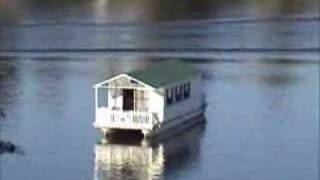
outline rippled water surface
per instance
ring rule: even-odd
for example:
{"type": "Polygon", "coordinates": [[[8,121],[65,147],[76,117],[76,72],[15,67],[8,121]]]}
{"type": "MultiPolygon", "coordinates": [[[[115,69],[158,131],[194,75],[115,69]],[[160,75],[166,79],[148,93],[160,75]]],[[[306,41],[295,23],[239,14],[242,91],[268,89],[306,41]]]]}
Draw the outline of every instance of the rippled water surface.
{"type": "Polygon", "coordinates": [[[0,153],[0,180],[70,180],[145,179],[196,180],[201,179],[235,180],[319,180],[319,94],[320,48],[319,35],[320,25],[317,1],[291,1],[281,0],[282,4],[271,0],[267,2],[239,1],[235,4],[199,0],[196,4],[191,3],[181,4],[171,0],[152,3],[142,0],[133,2],[98,0],[91,1],[71,0],[60,3],[56,1],[22,0],[0,1],[0,138],[11,146],[7,150],[0,153]],[[152,141],[145,141],[133,134],[111,137],[105,145],[98,142],[99,136],[92,126],[94,118],[94,94],[92,85],[112,74],[139,69],[170,58],[180,58],[191,63],[203,72],[204,82],[208,106],[205,113],[206,123],[166,138],[152,141]]]}

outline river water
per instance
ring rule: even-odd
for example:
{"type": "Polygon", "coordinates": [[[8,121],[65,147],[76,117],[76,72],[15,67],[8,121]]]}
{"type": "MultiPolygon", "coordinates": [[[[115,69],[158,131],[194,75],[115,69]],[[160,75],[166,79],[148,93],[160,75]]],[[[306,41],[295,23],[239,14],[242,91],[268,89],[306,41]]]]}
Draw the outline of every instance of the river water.
{"type": "Polygon", "coordinates": [[[258,179],[265,180],[319,180],[319,74],[320,68],[319,53],[319,14],[310,6],[305,5],[301,10],[294,5],[292,14],[286,12],[281,19],[273,17],[248,3],[233,5],[223,5],[217,4],[210,10],[200,6],[206,11],[187,14],[182,10],[175,13],[142,0],[135,3],[98,0],[92,2],[77,0],[60,4],[49,1],[45,5],[36,0],[24,1],[15,0],[9,12],[14,22],[3,23],[0,27],[0,110],[1,140],[10,141],[19,147],[19,152],[0,154],[0,180],[49,180],[166,179],[183,180],[187,179],[252,180],[258,179]],[[109,139],[106,145],[99,144],[97,131],[91,127],[94,120],[94,94],[92,85],[112,74],[139,69],[170,58],[180,58],[191,63],[204,73],[204,88],[208,104],[205,114],[206,123],[192,128],[168,138],[152,142],[141,142],[139,138],[132,134],[109,139]]]}

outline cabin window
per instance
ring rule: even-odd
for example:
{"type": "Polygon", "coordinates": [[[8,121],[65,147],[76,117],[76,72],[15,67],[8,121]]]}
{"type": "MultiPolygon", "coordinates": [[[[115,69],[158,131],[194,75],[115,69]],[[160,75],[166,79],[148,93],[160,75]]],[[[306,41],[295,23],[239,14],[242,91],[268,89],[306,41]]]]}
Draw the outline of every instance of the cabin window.
{"type": "Polygon", "coordinates": [[[138,90],[136,90],[135,93],[135,110],[137,111],[144,112],[148,111],[148,100],[149,94],[148,96],[148,91],[138,90]]]}
{"type": "Polygon", "coordinates": [[[173,89],[166,89],[166,103],[167,105],[171,105],[173,102],[173,89]]]}
{"type": "Polygon", "coordinates": [[[104,107],[108,107],[108,90],[106,89],[102,89],[102,88],[98,90],[98,97],[97,102],[98,100],[98,106],[99,108],[104,107]]]}
{"type": "Polygon", "coordinates": [[[190,97],[190,85],[191,87],[190,82],[186,83],[184,85],[184,97],[185,99],[190,97]]]}
{"type": "Polygon", "coordinates": [[[175,89],[175,100],[177,101],[181,101],[182,99],[182,89],[180,87],[182,86],[176,86],[175,89]]]}

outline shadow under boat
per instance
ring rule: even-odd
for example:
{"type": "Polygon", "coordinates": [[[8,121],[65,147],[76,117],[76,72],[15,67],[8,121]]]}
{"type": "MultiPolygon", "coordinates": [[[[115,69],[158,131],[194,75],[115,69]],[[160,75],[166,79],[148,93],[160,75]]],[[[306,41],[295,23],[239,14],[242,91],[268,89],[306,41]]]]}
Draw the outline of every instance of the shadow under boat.
{"type": "Polygon", "coordinates": [[[125,133],[123,132],[116,132],[106,138],[106,142],[102,143],[100,142],[95,145],[95,180],[118,179],[160,179],[171,175],[178,170],[182,169],[191,163],[195,163],[199,158],[200,153],[201,141],[205,127],[205,123],[201,123],[193,126],[188,126],[182,131],[169,132],[171,134],[164,137],[153,139],[145,139],[139,132],[129,131],[125,133]]]}

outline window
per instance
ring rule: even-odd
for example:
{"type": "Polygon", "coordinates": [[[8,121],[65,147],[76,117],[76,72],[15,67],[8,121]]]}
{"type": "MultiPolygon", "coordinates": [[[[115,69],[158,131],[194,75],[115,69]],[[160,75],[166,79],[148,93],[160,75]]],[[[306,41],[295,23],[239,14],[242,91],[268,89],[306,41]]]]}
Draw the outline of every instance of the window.
{"type": "Polygon", "coordinates": [[[173,90],[171,89],[166,89],[166,103],[167,105],[171,105],[173,102],[173,90]]]}
{"type": "Polygon", "coordinates": [[[189,82],[182,84],[169,89],[166,89],[166,104],[169,105],[173,104],[174,102],[178,102],[188,98],[190,97],[190,89],[191,83],[189,82]]]}
{"type": "Polygon", "coordinates": [[[184,85],[184,97],[185,99],[190,97],[190,85],[191,87],[190,82],[186,83],[184,85]]]}
{"type": "Polygon", "coordinates": [[[183,97],[182,96],[182,88],[179,88],[182,86],[176,86],[175,89],[175,100],[177,101],[181,101],[183,97]]]}
{"type": "Polygon", "coordinates": [[[101,89],[103,88],[97,90],[98,92],[98,98],[97,96],[98,106],[99,108],[104,107],[108,107],[108,90],[106,89],[101,89]]]}
{"type": "Polygon", "coordinates": [[[148,100],[149,94],[148,96],[148,91],[140,90],[136,90],[135,97],[134,95],[135,99],[135,110],[138,111],[143,112],[148,111],[148,100]]]}

